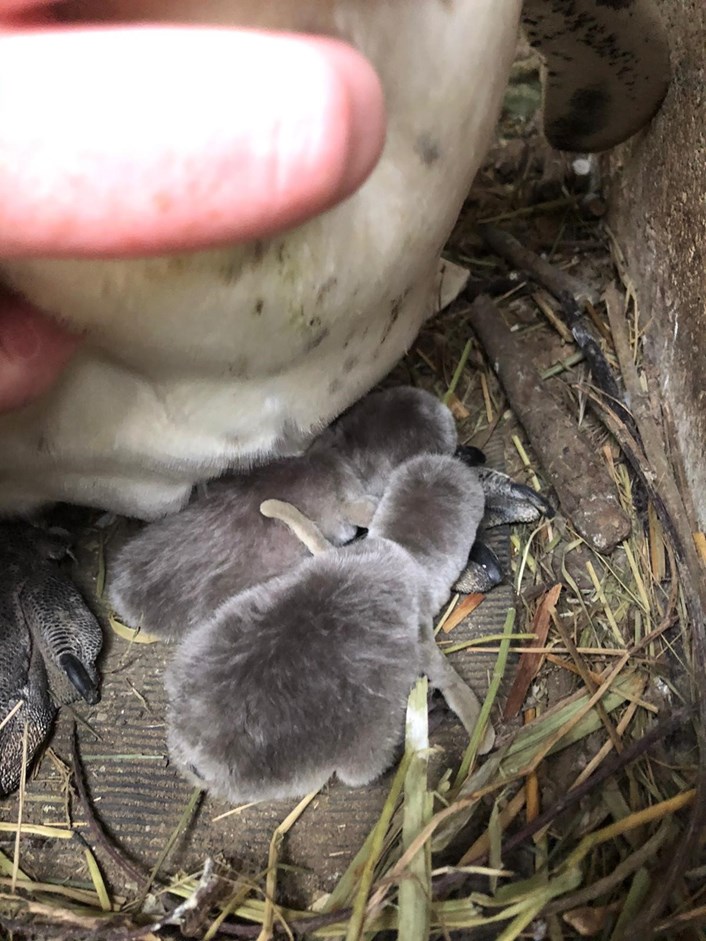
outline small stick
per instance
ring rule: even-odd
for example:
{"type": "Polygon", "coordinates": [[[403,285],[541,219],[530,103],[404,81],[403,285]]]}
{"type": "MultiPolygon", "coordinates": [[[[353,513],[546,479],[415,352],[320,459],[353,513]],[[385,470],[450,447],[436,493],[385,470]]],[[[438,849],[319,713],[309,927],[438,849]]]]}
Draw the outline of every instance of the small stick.
{"type": "Polygon", "coordinates": [[[617,863],[609,875],[578,891],[560,898],[556,901],[549,904],[544,911],[544,915],[563,912],[590,903],[602,895],[606,895],[623,881],[638,868],[654,860],[658,849],[674,834],[674,825],[668,818],[663,825],[639,848],[632,853],[625,859],[617,863]]]}
{"type": "Polygon", "coordinates": [[[614,374],[601,348],[599,339],[590,320],[583,312],[584,303],[592,300],[590,290],[579,280],[552,265],[524,246],[510,234],[488,225],[480,225],[478,231],[491,249],[550,291],[559,302],[560,312],[576,343],[583,353],[589,366],[595,384],[608,398],[625,422],[628,415],[622,403],[622,396],[614,374]]]}
{"type": "Polygon", "coordinates": [[[19,869],[20,850],[24,807],[27,769],[28,740],[29,722],[25,721],[23,727],[22,750],[22,759],[19,791],[17,828],[15,838],[12,867],[11,886],[12,895],[16,894],[19,869]]]}
{"type": "Polygon", "coordinates": [[[320,788],[316,789],[302,799],[279,826],[275,828],[270,843],[268,858],[265,897],[265,904],[262,927],[257,941],[271,941],[274,933],[274,921],[277,914],[275,900],[280,849],[285,836],[319,792],[320,788]]]}
{"type": "Polygon", "coordinates": [[[558,582],[550,588],[541,599],[534,615],[530,631],[535,635],[535,640],[525,649],[529,652],[523,654],[512,685],[508,693],[503,713],[503,721],[509,721],[519,712],[526,697],[531,684],[539,670],[542,661],[550,623],[551,615],[555,610],[562,587],[558,582]]]}
{"type": "MultiPolygon", "coordinates": [[[[643,754],[647,752],[658,742],[690,720],[689,708],[683,707],[655,725],[641,738],[624,747],[622,753],[613,752],[594,773],[572,788],[531,823],[524,827],[503,845],[503,855],[531,839],[535,833],[547,826],[560,814],[579,801],[606,780],[618,773],[643,754]]],[[[439,877],[434,884],[434,898],[445,898],[449,892],[461,886],[467,879],[466,873],[455,871],[439,877]]],[[[660,624],[627,651],[628,657],[633,657],[668,630],[674,623],[674,616],[669,612],[660,624]]],[[[476,864],[482,861],[485,848],[479,844],[479,856],[470,857],[467,852],[463,860],[464,865],[476,864]]],[[[686,802],[698,804],[698,792],[692,791],[687,792],[690,796],[686,802]]],[[[669,606],[670,612],[676,600],[676,590],[669,606]]],[[[542,750],[542,757],[548,750],[545,746],[542,750]]],[[[532,764],[533,768],[537,766],[536,757],[532,764]]]]}
{"type": "Polygon", "coordinates": [[[74,722],[71,741],[71,757],[74,781],[80,804],[84,812],[89,827],[97,844],[101,846],[116,865],[139,885],[147,879],[146,874],[128,859],[121,852],[107,837],[97,819],[86,789],[83,769],[78,746],[78,734],[76,725],[74,722]]]}
{"type": "Polygon", "coordinates": [[[478,335],[513,407],[556,490],[565,513],[571,518],[577,530],[596,551],[609,552],[630,534],[630,520],[621,508],[614,484],[606,468],[596,457],[595,450],[586,440],[566,411],[542,383],[524,347],[506,326],[498,310],[489,298],[483,296],[476,299],[469,311],[471,325],[478,335]]]}
{"type": "Polygon", "coordinates": [[[587,285],[570,274],[552,265],[524,246],[510,234],[486,223],[477,225],[479,233],[488,246],[498,255],[510,263],[513,267],[526,273],[537,283],[545,287],[556,297],[568,294],[577,302],[593,299],[593,293],[587,285]]]}
{"type": "MultiPolygon", "coordinates": [[[[553,612],[552,620],[565,646],[568,651],[589,694],[593,695],[597,689],[597,685],[568,631],[562,623],[560,618],[553,612]]],[[[619,754],[623,749],[623,743],[603,705],[599,700],[594,707],[610,738],[614,748],[619,754]]]]}

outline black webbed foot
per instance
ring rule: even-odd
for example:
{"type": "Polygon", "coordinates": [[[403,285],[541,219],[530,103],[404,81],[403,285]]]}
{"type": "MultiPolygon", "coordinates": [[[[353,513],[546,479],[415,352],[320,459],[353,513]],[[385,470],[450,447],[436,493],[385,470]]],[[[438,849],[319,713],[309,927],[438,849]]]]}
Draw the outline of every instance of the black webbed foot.
{"type": "Polygon", "coordinates": [[[11,613],[0,616],[0,796],[5,796],[15,789],[20,781],[23,753],[23,742],[26,728],[28,761],[35,755],[50,731],[57,710],[49,694],[47,675],[42,658],[37,651],[29,631],[19,628],[11,613]]]}
{"type": "Polygon", "coordinates": [[[515,481],[505,473],[483,466],[486,460],[484,453],[475,446],[459,445],[454,454],[468,466],[475,468],[485,495],[485,512],[482,523],[484,529],[503,524],[535,521],[542,516],[552,519],[555,512],[550,503],[532,488],[515,481]]]}
{"type": "Polygon", "coordinates": [[[30,763],[50,731],[59,704],[73,702],[81,697],[92,705],[99,701],[99,680],[95,662],[102,645],[102,631],[76,588],[63,574],[55,563],[69,551],[65,535],[18,523],[2,523],[0,527],[0,796],[8,794],[19,785],[22,767],[23,738],[27,736],[27,758],[30,763]]]}
{"type": "Polygon", "coordinates": [[[533,522],[544,516],[550,519],[554,516],[555,512],[551,504],[531,487],[517,482],[504,473],[482,466],[477,472],[486,498],[486,505],[482,525],[484,529],[503,524],[533,522]]]}
{"type": "Polygon", "coordinates": [[[503,573],[498,559],[494,551],[481,541],[477,540],[472,547],[467,566],[461,574],[452,589],[465,594],[478,593],[485,594],[503,581],[503,573]]]}
{"type": "Polygon", "coordinates": [[[24,583],[19,594],[19,603],[23,621],[30,630],[44,661],[53,698],[58,704],[66,704],[82,698],[91,705],[97,703],[100,698],[95,662],[102,645],[102,633],[98,623],[75,586],[57,567],[45,561],[24,583]]]}
{"type": "Polygon", "coordinates": [[[469,446],[459,446],[455,453],[458,458],[475,469],[485,495],[485,511],[476,541],[470,554],[468,564],[454,586],[454,591],[486,593],[502,581],[503,575],[497,556],[483,541],[483,531],[502,524],[535,522],[543,516],[550,519],[554,516],[554,509],[548,501],[534,490],[524,484],[516,482],[506,474],[484,466],[486,456],[479,449],[469,446]]]}
{"type": "Polygon", "coordinates": [[[486,464],[486,457],[483,451],[475,446],[467,445],[458,445],[455,452],[455,456],[461,459],[468,467],[477,467],[486,464]]]}

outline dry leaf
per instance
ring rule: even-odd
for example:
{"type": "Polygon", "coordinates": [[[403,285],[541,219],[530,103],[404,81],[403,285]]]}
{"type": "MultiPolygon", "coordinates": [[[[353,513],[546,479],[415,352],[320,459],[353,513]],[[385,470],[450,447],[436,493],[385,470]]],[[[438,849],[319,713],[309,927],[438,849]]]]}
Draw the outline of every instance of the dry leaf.
{"type": "Polygon", "coordinates": [[[583,906],[572,910],[563,914],[563,920],[582,937],[593,937],[602,932],[609,918],[614,912],[617,906],[583,906]]]}
{"type": "Polygon", "coordinates": [[[482,603],[486,596],[481,593],[471,593],[462,599],[447,618],[442,627],[443,632],[448,634],[456,627],[482,603]]]}
{"type": "MultiPolygon", "coordinates": [[[[524,701],[531,683],[540,667],[544,653],[527,652],[522,655],[515,679],[509,692],[503,716],[505,721],[515,716],[520,709],[524,701]]],[[[541,648],[545,646],[552,614],[555,609],[562,588],[561,584],[556,584],[544,594],[538,606],[533,620],[532,631],[536,636],[531,646],[541,648]]]]}

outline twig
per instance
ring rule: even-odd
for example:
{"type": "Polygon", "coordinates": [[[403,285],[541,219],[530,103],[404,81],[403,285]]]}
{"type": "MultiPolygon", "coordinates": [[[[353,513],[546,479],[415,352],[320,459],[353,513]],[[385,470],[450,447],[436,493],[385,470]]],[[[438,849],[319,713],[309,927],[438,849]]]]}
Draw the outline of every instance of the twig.
{"type": "Polygon", "coordinates": [[[543,914],[547,915],[567,911],[586,904],[607,893],[622,882],[633,872],[638,869],[654,857],[657,851],[674,832],[674,826],[671,820],[667,819],[663,824],[645,843],[626,858],[615,865],[610,874],[581,890],[563,897],[547,906],[543,914]]]}
{"type": "MultiPolygon", "coordinates": [[[[670,733],[672,725],[676,726],[689,716],[688,710],[683,708],[666,720],[653,727],[644,737],[626,747],[620,753],[616,752],[602,764],[599,770],[569,791],[560,802],[543,813],[543,818],[549,815],[553,818],[588,793],[605,779],[614,775],[650,747],[654,742],[670,733]],[[562,806],[556,809],[564,801],[568,801],[566,807],[562,806]]],[[[657,627],[622,654],[625,659],[632,657],[668,630],[675,623],[671,608],[657,627]]],[[[465,881],[465,873],[454,872],[435,880],[435,898],[442,897],[465,881]]],[[[484,858],[479,852],[478,856],[472,856],[467,852],[463,859],[464,865],[475,863],[484,858]]],[[[549,749],[545,746],[533,762],[532,768],[536,768],[538,762],[549,749]]],[[[527,835],[522,839],[529,839],[535,831],[525,833],[529,830],[529,824],[521,833],[527,835]]],[[[512,837],[512,847],[504,846],[503,853],[516,845],[512,837]]],[[[541,822],[538,828],[543,828],[547,822],[541,822]]]]}
{"type": "Polygon", "coordinates": [[[463,350],[447,390],[442,399],[443,404],[448,405],[457,388],[462,375],[468,361],[472,345],[472,340],[468,339],[463,350]]]}
{"type": "Polygon", "coordinates": [[[572,276],[550,264],[526,247],[508,233],[487,225],[479,225],[479,232],[490,248],[551,292],[559,303],[561,314],[577,345],[583,353],[591,371],[594,383],[609,399],[617,413],[625,422],[629,422],[629,415],[622,403],[622,396],[614,374],[600,346],[600,341],[589,319],[583,312],[583,304],[591,299],[591,293],[587,286],[572,276]]]}
{"type": "Polygon", "coordinates": [[[320,788],[317,788],[302,799],[274,831],[270,842],[265,893],[265,905],[262,928],[258,936],[258,941],[269,941],[273,937],[276,908],[275,898],[277,886],[277,874],[280,849],[285,836],[319,792],[320,788]]]}
{"type": "Polygon", "coordinates": [[[608,553],[630,533],[630,521],[622,509],[614,485],[605,466],[562,406],[542,383],[526,350],[506,326],[498,310],[488,297],[480,297],[471,305],[469,317],[504,388],[510,403],[525,429],[556,490],[563,508],[579,532],[595,550],[608,553]]]}
{"type": "MultiPolygon", "coordinates": [[[[552,620],[579,673],[580,677],[590,694],[594,693],[597,687],[584,661],[566,628],[558,617],[554,616],[552,620]]],[[[621,752],[623,748],[623,743],[602,703],[598,702],[595,708],[617,752],[621,752]]]]}
{"type": "Polygon", "coordinates": [[[204,791],[198,787],[194,787],[190,797],[179,819],[166,844],[160,852],[158,857],[149,874],[147,881],[144,885],[136,903],[140,908],[145,900],[148,893],[158,876],[164,864],[179,840],[183,835],[193,820],[204,796],[204,791]]]}
{"type": "Polygon", "coordinates": [[[146,873],[124,856],[122,852],[109,840],[99,823],[88,795],[85,783],[84,772],[79,752],[77,727],[74,722],[71,740],[71,758],[74,781],[80,804],[95,840],[119,868],[139,884],[147,878],[146,873]]]}
{"type": "Polygon", "coordinates": [[[685,707],[677,710],[669,717],[658,723],[639,739],[626,746],[621,753],[615,753],[612,759],[607,759],[595,773],[580,785],[567,792],[553,805],[512,836],[503,846],[503,855],[505,856],[526,842],[536,833],[550,824],[567,809],[575,804],[601,784],[648,751],[658,742],[675,731],[688,720],[689,712],[685,707]]]}

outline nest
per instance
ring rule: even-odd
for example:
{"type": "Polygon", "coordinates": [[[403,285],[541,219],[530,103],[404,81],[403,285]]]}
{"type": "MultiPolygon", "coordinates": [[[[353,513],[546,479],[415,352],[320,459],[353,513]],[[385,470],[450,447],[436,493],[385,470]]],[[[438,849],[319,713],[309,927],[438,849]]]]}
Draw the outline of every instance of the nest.
{"type": "Polygon", "coordinates": [[[0,928],[8,937],[116,941],[164,937],[362,939],[515,938],[697,938],[706,920],[706,868],[698,862],[706,777],[700,685],[704,672],[703,535],[694,531],[662,426],[655,376],[643,356],[645,325],[615,242],[600,215],[603,208],[598,192],[546,150],[534,131],[537,84],[532,62],[519,64],[498,146],[480,176],[448,247],[448,257],[471,271],[468,293],[430,323],[391,380],[418,383],[444,397],[458,420],[463,440],[482,446],[502,438],[510,471],[539,487],[556,482],[545,472],[555,458],[535,432],[530,441],[511,408],[514,393],[499,382],[503,364],[484,350],[469,328],[488,299],[470,304],[472,294],[493,294],[498,325],[518,339],[537,368],[546,397],[569,415],[572,433],[564,442],[577,476],[563,481],[562,504],[570,503],[571,488],[590,486],[597,500],[609,492],[619,528],[610,554],[601,550],[601,518],[577,523],[570,514],[510,534],[515,602],[499,634],[459,640],[459,627],[483,598],[454,598],[438,622],[438,640],[449,654],[468,648],[495,655],[480,726],[456,763],[432,771],[425,679],[410,693],[405,755],[391,778],[378,818],[331,891],[305,907],[287,903],[282,846],[317,796],[309,794],[274,827],[264,869],[209,856],[195,872],[174,871],[169,862],[200,804],[198,791],[186,801],[181,819],[148,871],[134,864],[101,826],[76,747],[69,766],[51,751],[65,824],[28,822],[24,785],[0,826],[0,928]],[[29,843],[75,842],[86,870],[74,880],[37,881],[23,859],[29,843]],[[576,342],[576,317],[584,318],[626,406],[615,407],[586,346],[576,342]],[[493,228],[478,237],[477,219],[517,234],[526,252],[520,273],[493,228]],[[477,753],[484,723],[501,718],[500,748],[480,762],[477,753]],[[598,476],[587,478],[571,439],[580,435],[589,445],[598,476]],[[122,883],[103,878],[106,861],[123,876],[122,883]],[[555,273],[555,284],[538,259],[555,273]]]}

